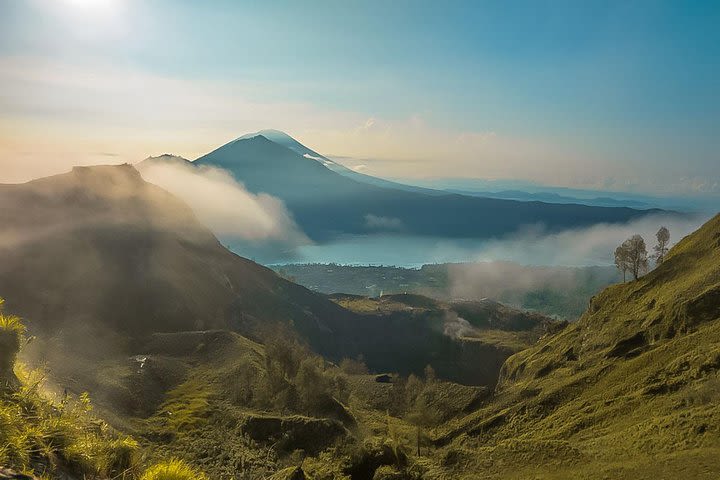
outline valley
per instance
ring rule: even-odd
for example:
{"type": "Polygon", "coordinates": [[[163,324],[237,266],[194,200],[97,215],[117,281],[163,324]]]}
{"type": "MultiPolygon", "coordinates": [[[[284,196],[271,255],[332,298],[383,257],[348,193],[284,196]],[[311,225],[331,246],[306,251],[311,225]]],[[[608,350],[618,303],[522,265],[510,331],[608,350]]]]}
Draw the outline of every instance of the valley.
{"type": "Polygon", "coordinates": [[[0,222],[10,237],[23,242],[4,242],[0,278],[7,318],[22,317],[22,330],[9,320],[0,325],[1,338],[16,338],[23,368],[8,369],[14,358],[5,359],[2,375],[10,379],[0,412],[44,411],[36,427],[13,416],[8,447],[0,452],[11,466],[56,476],[68,474],[105,478],[176,458],[214,478],[408,478],[521,478],[531,473],[547,479],[579,474],[586,478],[649,478],[655,468],[692,470],[699,476],[714,469],[720,442],[714,386],[718,370],[715,328],[719,323],[720,216],[678,243],[659,267],[637,281],[612,285],[593,295],[618,274],[601,268],[534,268],[502,263],[503,268],[534,279],[523,294],[498,283],[493,294],[508,303],[450,295],[448,278],[455,268],[482,277],[500,265],[436,265],[410,270],[385,267],[283,266],[282,275],[227,251],[180,200],[144,180],[133,166],[78,167],[69,173],[0,189],[3,209],[0,222]],[[575,323],[550,318],[575,310],[562,300],[545,301],[531,312],[510,306],[539,298],[560,298],[563,282],[575,289],[566,298],[586,298],[587,307],[575,323]],[[351,293],[321,294],[290,282],[305,274],[303,284],[323,280],[351,293]],[[390,291],[401,282],[415,282],[407,292],[360,295],[369,280],[390,291]],[[84,442],[97,442],[97,456],[80,461],[72,449],[84,442]],[[67,443],[56,443],[47,422],[63,422],[67,443]],[[646,431],[667,431],[648,444],[646,431]],[[99,434],[90,426],[101,420],[105,426],[99,434]]]}
{"type": "Polygon", "coordinates": [[[424,265],[418,269],[386,266],[361,266],[330,264],[288,264],[271,266],[280,275],[312,290],[328,294],[341,292],[372,297],[400,293],[412,293],[425,295],[443,300],[464,299],[481,300],[489,298],[521,308],[568,320],[577,319],[586,309],[591,297],[601,289],[621,280],[621,276],[615,267],[556,267],[524,266],[507,262],[488,262],[483,263],[433,264],[424,265]]]}
{"type": "Polygon", "coordinates": [[[720,466],[720,2],[614,2],[388,1],[0,0],[0,480],[719,480],[720,466]]]}

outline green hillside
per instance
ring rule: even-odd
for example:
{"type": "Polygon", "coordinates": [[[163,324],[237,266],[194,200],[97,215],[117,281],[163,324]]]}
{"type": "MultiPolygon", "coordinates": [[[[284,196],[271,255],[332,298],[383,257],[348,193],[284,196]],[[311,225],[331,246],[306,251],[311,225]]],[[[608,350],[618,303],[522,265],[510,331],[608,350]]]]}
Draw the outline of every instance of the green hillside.
{"type": "Polygon", "coordinates": [[[663,265],[638,281],[610,287],[597,296],[579,321],[561,332],[510,358],[505,364],[495,398],[484,407],[444,428],[436,438],[450,471],[460,478],[518,478],[716,478],[720,468],[720,257],[720,215],[674,247],[663,265]]]}

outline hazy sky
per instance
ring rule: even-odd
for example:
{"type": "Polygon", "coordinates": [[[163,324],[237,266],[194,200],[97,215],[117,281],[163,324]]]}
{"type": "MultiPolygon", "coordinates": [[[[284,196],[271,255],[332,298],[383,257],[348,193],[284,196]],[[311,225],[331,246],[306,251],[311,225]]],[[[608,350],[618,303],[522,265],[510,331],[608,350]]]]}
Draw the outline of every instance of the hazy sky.
{"type": "Polygon", "coordinates": [[[607,1],[443,2],[304,1],[272,2],[148,0],[0,0],[0,181],[17,181],[67,169],[71,164],[131,162],[166,151],[193,158],[247,132],[269,127],[284,130],[320,153],[344,157],[343,162],[371,174],[395,177],[451,177],[512,178],[566,186],[672,193],[720,193],[720,2],[607,1]]]}

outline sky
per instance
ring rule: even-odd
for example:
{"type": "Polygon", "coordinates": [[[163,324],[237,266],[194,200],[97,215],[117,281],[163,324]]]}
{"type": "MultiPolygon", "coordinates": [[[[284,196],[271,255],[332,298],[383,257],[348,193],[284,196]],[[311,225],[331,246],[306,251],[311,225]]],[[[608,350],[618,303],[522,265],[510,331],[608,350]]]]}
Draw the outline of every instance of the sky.
{"type": "Polygon", "coordinates": [[[0,181],[15,182],[64,171],[76,164],[136,162],[148,156],[169,152],[193,159],[245,133],[267,128],[282,129],[311,148],[365,173],[392,178],[420,179],[447,178],[514,179],[546,185],[678,195],[720,195],[720,3],[693,1],[446,1],[314,1],[0,0],[0,181]]]}

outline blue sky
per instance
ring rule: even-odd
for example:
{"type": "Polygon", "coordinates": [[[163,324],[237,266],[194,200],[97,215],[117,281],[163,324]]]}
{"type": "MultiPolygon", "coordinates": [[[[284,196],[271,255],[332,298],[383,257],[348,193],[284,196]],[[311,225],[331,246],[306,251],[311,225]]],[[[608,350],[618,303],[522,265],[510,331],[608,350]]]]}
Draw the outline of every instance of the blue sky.
{"type": "Polygon", "coordinates": [[[236,136],[263,128],[281,128],[322,153],[346,157],[349,166],[382,176],[509,178],[574,187],[690,194],[720,192],[720,94],[720,2],[478,2],[363,2],[341,1],[278,2],[127,0],[0,0],[0,143],[0,158],[19,177],[74,162],[97,162],[98,155],[125,160],[168,151],[195,157],[236,136]]]}

